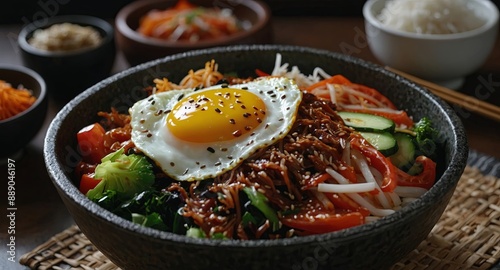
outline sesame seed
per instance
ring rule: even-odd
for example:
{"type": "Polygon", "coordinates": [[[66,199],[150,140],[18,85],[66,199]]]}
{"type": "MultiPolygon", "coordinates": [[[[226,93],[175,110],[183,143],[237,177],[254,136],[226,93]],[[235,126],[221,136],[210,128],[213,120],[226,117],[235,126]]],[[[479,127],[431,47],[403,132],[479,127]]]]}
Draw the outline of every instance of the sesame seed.
{"type": "Polygon", "coordinates": [[[212,153],[215,153],[215,149],[211,147],[208,147],[207,150],[208,151],[212,153]]]}
{"type": "Polygon", "coordinates": [[[221,164],[221,162],[217,162],[213,165],[218,166],[222,165],[221,164]]]}
{"type": "Polygon", "coordinates": [[[173,168],[175,165],[175,163],[174,162],[170,162],[170,164],[173,168]]]}
{"type": "Polygon", "coordinates": [[[184,175],[188,173],[189,169],[190,168],[186,168],[186,169],[183,174],[184,174],[184,175]]]}
{"type": "Polygon", "coordinates": [[[215,111],[220,114],[221,113],[222,113],[220,109],[219,108],[215,108],[215,111]]]}
{"type": "Polygon", "coordinates": [[[230,119],[229,121],[231,124],[235,124],[235,120],[234,119],[230,119]]]}
{"type": "Polygon", "coordinates": [[[184,96],[184,94],[182,94],[178,97],[177,101],[180,101],[184,96]]]}
{"type": "Polygon", "coordinates": [[[229,149],[225,148],[221,148],[220,150],[221,152],[225,152],[229,149]]]}
{"type": "Polygon", "coordinates": [[[237,130],[235,131],[231,134],[235,137],[240,137],[242,134],[241,130],[237,130]]]}
{"type": "Polygon", "coordinates": [[[248,113],[244,113],[243,116],[243,117],[247,118],[252,115],[248,113]]]}

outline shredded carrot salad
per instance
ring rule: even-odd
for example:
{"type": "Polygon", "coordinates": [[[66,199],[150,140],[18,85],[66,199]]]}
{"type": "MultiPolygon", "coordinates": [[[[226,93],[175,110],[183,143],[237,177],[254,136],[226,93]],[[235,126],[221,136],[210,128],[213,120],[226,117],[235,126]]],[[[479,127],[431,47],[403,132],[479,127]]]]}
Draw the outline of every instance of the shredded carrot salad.
{"type": "Polygon", "coordinates": [[[245,23],[238,20],[229,9],[209,8],[194,5],[185,0],[180,0],[176,5],[171,8],[164,10],[152,10],[142,17],[137,31],[146,36],[167,40],[180,41],[188,41],[192,42],[226,36],[242,31],[245,27],[245,23]]]}
{"type": "Polygon", "coordinates": [[[6,81],[0,80],[0,120],[4,120],[8,118],[12,117],[24,111],[30,107],[36,100],[31,91],[22,87],[18,88],[13,88],[11,84],[7,83],[6,81]]]}

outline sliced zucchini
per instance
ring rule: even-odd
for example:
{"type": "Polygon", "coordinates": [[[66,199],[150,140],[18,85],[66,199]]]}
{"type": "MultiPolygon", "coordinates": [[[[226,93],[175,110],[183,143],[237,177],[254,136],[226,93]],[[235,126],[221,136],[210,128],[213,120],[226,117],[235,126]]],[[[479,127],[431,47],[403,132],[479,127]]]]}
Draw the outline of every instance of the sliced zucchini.
{"type": "Polygon", "coordinates": [[[392,155],[398,151],[398,145],[395,138],[394,137],[391,133],[387,132],[360,132],[361,135],[371,144],[379,151],[383,154],[383,155],[388,156],[392,155]]]}
{"type": "Polygon", "coordinates": [[[384,117],[371,114],[364,113],[348,112],[338,112],[339,116],[344,120],[345,124],[359,131],[380,132],[387,132],[392,133],[395,129],[395,123],[390,119],[384,117]]]}
{"type": "Polygon", "coordinates": [[[390,159],[393,164],[399,168],[405,171],[411,167],[414,162],[415,156],[415,145],[413,141],[413,137],[405,133],[397,132],[393,135],[396,140],[399,149],[394,155],[390,156],[390,159]]]}

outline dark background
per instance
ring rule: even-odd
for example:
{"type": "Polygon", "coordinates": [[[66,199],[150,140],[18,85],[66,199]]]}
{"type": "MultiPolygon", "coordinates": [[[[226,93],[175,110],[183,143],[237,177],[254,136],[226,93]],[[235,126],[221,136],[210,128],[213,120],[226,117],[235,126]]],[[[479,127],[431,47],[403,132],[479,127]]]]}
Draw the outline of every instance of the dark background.
{"type": "MultiPolygon", "coordinates": [[[[68,15],[92,15],[106,19],[110,19],[114,17],[120,8],[134,0],[89,0],[85,1],[79,0],[9,0],[4,2],[5,6],[0,11],[0,24],[24,24],[39,19],[43,19],[43,16],[68,15]]],[[[361,10],[365,0],[262,0],[269,5],[274,15],[283,16],[294,15],[317,16],[361,16],[361,10]]]]}

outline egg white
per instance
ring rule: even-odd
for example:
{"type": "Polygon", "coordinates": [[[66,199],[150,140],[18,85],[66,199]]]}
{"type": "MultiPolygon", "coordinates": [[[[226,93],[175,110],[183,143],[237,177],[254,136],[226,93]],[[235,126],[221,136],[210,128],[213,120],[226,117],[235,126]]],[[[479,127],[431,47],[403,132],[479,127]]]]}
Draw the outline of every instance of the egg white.
{"type": "MultiPolygon", "coordinates": [[[[291,128],[295,120],[302,94],[298,87],[293,80],[282,77],[263,77],[248,83],[229,86],[232,88],[247,89],[262,99],[266,106],[266,114],[263,122],[251,132],[230,140],[211,143],[196,143],[184,141],[173,135],[166,126],[166,118],[176,103],[184,97],[195,93],[195,89],[175,90],[154,94],[147,98],[137,102],[128,110],[131,116],[132,140],[137,148],[154,161],[168,176],[180,181],[186,181],[201,180],[215,177],[235,167],[251,155],[260,149],[270,145],[284,137],[291,128]]],[[[223,88],[222,84],[196,91],[197,94],[205,90],[223,88]]],[[[199,132],[203,132],[202,126],[199,132]]]]}

